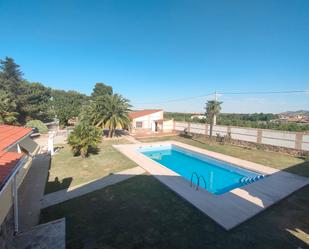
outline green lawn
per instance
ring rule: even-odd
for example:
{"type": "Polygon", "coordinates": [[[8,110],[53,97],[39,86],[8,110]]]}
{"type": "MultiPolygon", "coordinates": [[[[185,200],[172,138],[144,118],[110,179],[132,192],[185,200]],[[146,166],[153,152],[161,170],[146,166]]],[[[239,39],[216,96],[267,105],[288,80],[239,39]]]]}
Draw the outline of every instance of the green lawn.
{"type": "Polygon", "coordinates": [[[64,145],[56,155],[52,157],[51,167],[49,173],[48,181],[46,185],[45,194],[63,189],[100,178],[116,172],[137,166],[137,165],[112,147],[113,144],[123,144],[129,141],[122,139],[120,140],[105,140],[100,144],[98,154],[90,154],[89,158],[83,159],[80,157],[75,157],[73,156],[69,145],[64,145]]]}
{"type": "MultiPolygon", "coordinates": [[[[41,223],[47,222],[62,217],[66,217],[67,247],[77,249],[92,245],[90,248],[114,249],[118,248],[131,249],[147,248],[192,249],[206,248],[239,249],[255,248],[259,249],[284,248],[308,248],[309,240],[309,186],[305,187],[268,209],[233,229],[227,232],[208,217],[151,176],[141,175],[78,198],[44,209],[41,214],[41,223]]],[[[175,140],[203,148],[219,152],[282,169],[305,176],[309,176],[308,171],[309,164],[301,159],[284,154],[257,150],[249,150],[229,145],[206,144],[200,141],[195,141],[179,137],[170,137],[163,140],[175,140]]],[[[109,150],[105,149],[106,157],[112,157],[116,153],[113,149],[109,150]]],[[[77,169],[76,176],[81,167],[75,162],[77,169]]],[[[124,162],[132,164],[128,159],[123,158],[124,162]]]]}
{"type": "Polygon", "coordinates": [[[278,248],[282,249],[295,248],[308,248],[309,239],[308,235],[309,227],[309,185],[288,198],[228,232],[166,187],[153,177],[144,175],[135,177],[123,182],[43,210],[41,217],[41,223],[66,216],[67,248],[78,249],[84,248],[88,243],[96,246],[89,248],[124,249],[154,248],[171,249],[197,249],[214,248],[231,249],[252,248],[265,249],[278,248]]]}
{"type": "Polygon", "coordinates": [[[213,142],[209,144],[206,140],[200,139],[195,139],[195,140],[178,136],[173,136],[171,137],[166,137],[150,138],[138,139],[142,142],[150,142],[172,140],[182,142],[194,146],[205,149],[224,154],[236,157],[242,159],[258,163],[281,170],[285,170],[289,172],[309,177],[309,161],[305,162],[303,159],[293,156],[281,153],[261,150],[255,149],[250,149],[228,144],[223,145],[213,142]]]}

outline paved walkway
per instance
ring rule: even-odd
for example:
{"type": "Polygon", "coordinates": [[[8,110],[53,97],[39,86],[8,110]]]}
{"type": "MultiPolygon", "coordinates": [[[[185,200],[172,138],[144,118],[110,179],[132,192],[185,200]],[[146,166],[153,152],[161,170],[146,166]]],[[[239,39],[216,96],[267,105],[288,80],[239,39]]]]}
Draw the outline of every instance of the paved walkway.
{"type": "Polygon", "coordinates": [[[40,225],[36,226],[28,231],[17,235],[14,239],[14,244],[16,248],[21,249],[65,249],[65,219],[64,218],[57,220],[40,225]]]}
{"type": "Polygon", "coordinates": [[[49,169],[50,163],[50,156],[46,154],[42,154],[36,156],[33,160],[32,165],[29,170],[23,182],[18,191],[19,220],[19,231],[26,231],[37,225],[39,223],[40,211],[41,210],[40,201],[44,195],[44,191],[49,169]]]}
{"type": "Polygon", "coordinates": [[[100,189],[110,185],[115,184],[128,179],[137,175],[142,175],[146,171],[140,167],[136,167],[123,171],[119,172],[97,180],[79,185],[75,186],[72,188],[58,191],[44,196],[41,203],[41,209],[46,208],[50,206],[55,205],[68,200],[81,196],[100,189]]]}

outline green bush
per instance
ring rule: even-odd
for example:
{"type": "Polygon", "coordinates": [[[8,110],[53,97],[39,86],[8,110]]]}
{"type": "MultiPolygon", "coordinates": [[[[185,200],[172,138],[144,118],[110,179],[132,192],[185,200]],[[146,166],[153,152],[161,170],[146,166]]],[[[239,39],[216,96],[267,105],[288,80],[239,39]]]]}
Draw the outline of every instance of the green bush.
{"type": "Polygon", "coordinates": [[[30,128],[37,128],[40,133],[43,134],[47,133],[48,132],[48,128],[47,127],[42,121],[38,120],[31,120],[26,123],[25,127],[30,128]]]}
{"type": "Polygon", "coordinates": [[[74,155],[75,156],[81,155],[82,158],[86,158],[88,155],[90,151],[96,151],[97,149],[97,145],[101,142],[102,136],[102,132],[99,128],[83,123],[79,123],[70,134],[68,138],[68,143],[71,147],[74,155]]]}

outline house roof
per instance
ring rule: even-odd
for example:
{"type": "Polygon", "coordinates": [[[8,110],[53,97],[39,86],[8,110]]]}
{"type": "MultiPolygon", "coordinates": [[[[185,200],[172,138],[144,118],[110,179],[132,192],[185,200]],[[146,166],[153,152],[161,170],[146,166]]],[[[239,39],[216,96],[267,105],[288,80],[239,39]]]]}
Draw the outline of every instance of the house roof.
{"type": "Polygon", "coordinates": [[[15,167],[24,154],[23,153],[11,152],[6,152],[2,151],[1,153],[0,151],[0,188],[1,186],[13,171],[15,167]]]}
{"type": "Polygon", "coordinates": [[[138,118],[144,116],[152,114],[158,112],[162,111],[162,109],[144,109],[146,110],[135,111],[130,113],[129,116],[132,119],[138,118]]]}
{"type": "Polygon", "coordinates": [[[32,130],[31,128],[27,128],[15,126],[7,125],[0,125],[0,151],[2,151],[6,149],[10,146],[13,145],[19,140],[32,132],[32,130]]]}
{"type": "Polygon", "coordinates": [[[10,146],[14,145],[20,140],[31,133],[32,129],[31,128],[27,128],[7,125],[0,125],[0,187],[6,180],[14,170],[15,167],[24,154],[22,153],[12,152],[6,151],[10,146]]]}

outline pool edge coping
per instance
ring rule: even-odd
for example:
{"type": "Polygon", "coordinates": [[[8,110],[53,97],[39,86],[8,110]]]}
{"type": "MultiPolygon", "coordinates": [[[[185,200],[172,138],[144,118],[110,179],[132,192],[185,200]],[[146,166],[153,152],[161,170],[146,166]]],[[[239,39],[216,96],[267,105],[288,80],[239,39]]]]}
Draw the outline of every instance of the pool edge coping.
{"type": "Polygon", "coordinates": [[[128,157],[172,190],[204,213],[227,230],[229,230],[252,217],[309,183],[309,178],[303,177],[269,167],[259,164],[203,149],[176,141],[164,141],[162,142],[154,142],[135,144],[127,144],[113,145],[116,149],[128,157]],[[160,145],[175,145],[185,149],[223,161],[251,171],[267,174],[267,178],[232,190],[220,195],[215,195],[202,188],[196,191],[188,185],[188,181],[175,172],[149,158],[137,151],[138,148],[148,146],[158,146],[160,145]],[[288,184],[281,184],[287,180],[288,184]]]}

